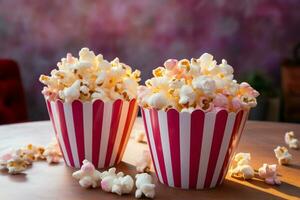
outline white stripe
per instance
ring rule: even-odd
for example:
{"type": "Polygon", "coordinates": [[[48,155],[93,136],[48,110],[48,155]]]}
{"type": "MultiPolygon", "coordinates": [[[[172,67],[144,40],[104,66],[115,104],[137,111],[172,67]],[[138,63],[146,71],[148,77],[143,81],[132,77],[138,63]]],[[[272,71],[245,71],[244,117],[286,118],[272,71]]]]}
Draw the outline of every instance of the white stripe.
{"type": "Polygon", "coordinates": [[[158,113],[159,124],[161,140],[163,153],[165,169],[166,169],[168,183],[170,187],[171,186],[174,187],[173,173],[172,166],[170,149],[169,138],[168,126],[167,117],[167,112],[160,110],[158,113]]]}
{"type": "Polygon", "coordinates": [[[181,111],[179,120],[180,134],[180,154],[181,174],[181,187],[187,189],[189,188],[189,182],[190,162],[190,138],[191,130],[190,132],[191,126],[191,114],[186,112],[182,112],[181,111]]]}
{"type": "Polygon", "coordinates": [[[122,137],[124,133],[124,129],[126,121],[126,118],[128,114],[129,104],[129,102],[125,101],[123,101],[121,113],[119,122],[117,130],[118,130],[116,135],[115,142],[113,148],[113,150],[110,162],[110,166],[112,166],[116,162],[115,160],[120,146],[121,140],[122,137]]]}
{"type": "Polygon", "coordinates": [[[66,149],[64,141],[62,135],[61,131],[61,127],[59,118],[56,106],[56,103],[55,102],[51,102],[51,107],[53,115],[53,119],[56,127],[58,139],[61,147],[62,149],[63,154],[67,165],[70,166],[70,163],[68,155],[66,149]]]}
{"type": "Polygon", "coordinates": [[[158,177],[161,183],[163,183],[162,175],[161,173],[160,166],[158,160],[156,149],[156,146],[154,140],[153,132],[151,122],[150,115],[150,111],[148,109],[144,109],[145,117],[146,122],[147,126],[148,133],[151,147],[154,160],[154,163],[157,171],[158,177]]]}
{"type": "Polygon", "coordinates": [[[68,136],[71,148],[73,158],[75,167],[79,168],[80,166],[77,148],[77,145],[75,131],[73,118],[72,105],[71,103],[64,103],[64,108],[66,125],[68,134],[68,136]]]}
{"type": "Polygon", "coordinates": [[[204,187],[204,184],[207,172],[207,168],[209,160],[211,147],[214,130],[215,124],[216,112],[209,112],[205,114],[204,124],[203,135],[201,151],[200,159],[198,176],[197,185],[197,189],[200,189],[204,187]]]}
{"type": "Polygon", "coordinates": [[[92,139],[93,117],[92,103],[87,101],[87,103],[83,103],[83,119],[84,137],[84,141],[85,155],[85,159],[92,161],[92,139]]]}
{"type": "Polygon", "coordinates": [[[112,103],[110,102],[106,102],[104,103],[103,114],[103,119],[101,135],[101,140],[99,158],[98,166],[99,168],[103,168],[105,164],[105,162],[107,151],[108,142],[109,138],[111,122],[112,114],[112,103]]]}
{"type": "Polygon", "coordinates": [[[234,157],[236,153],[235,151],[236,151],[238,144],[239,141],[245,124],[247,120],[248,114],[248,112],[244,111],[243,114],[242,118],[238,132],[237,137],[236,144],[234,144],[235,147],[232,152],[229,159],[228,165],[226,166],[226,170],[224,174],[220,183],[221,184],[223,183],[224,179],[227,174],[227,171],[230,165],[232,160],[234,157]]]}
{"type": "Polygon", "coordinates": [[[213,176],[210,187],[215,187],[221,170],[224,163],[224,161],[228,148],[232,133],[234,125],[236,115],[237,114],[232,112],[228,114],[228,116],[225,129],[223,138],[218,158],[213,176]]]}

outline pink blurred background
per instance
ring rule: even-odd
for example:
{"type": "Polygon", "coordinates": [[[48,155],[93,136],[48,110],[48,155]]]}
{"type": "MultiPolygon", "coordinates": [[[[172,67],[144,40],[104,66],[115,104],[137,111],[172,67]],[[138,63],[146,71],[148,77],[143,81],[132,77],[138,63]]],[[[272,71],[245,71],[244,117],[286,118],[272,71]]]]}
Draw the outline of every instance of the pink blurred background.
{"type": "Polygon", "coordinates": [[[231,65],[235,68],[238,81],[246,80],[258,74],[263,75],[262,83],[268,82],[268,85],[261,88],[273,96],[279,96],[280,92],[273,88],[280,88],[280,68],[282,60],[287,57],[291,57],[293,48],[300,40],[300,2],[296,0],[234,0],[228,1],[224,0],[202,1],[191,0],[181,1],[168,0],[158,1],[132,0],[124,1],[118,0],[114,1],[70,0],[63,1],[59,0],[46,1],[34,0],[0,0],[0,58],[9,58],[14,60],[19,64],[27,105],[29,120],[35,120],[48,119],[43,97],[40,93],[42,86],[37,80],[41,73],[48,73],[67,52],[76,54],[80,48],[86,46],[98,53],[102,53],[106,58],[111,59],[117,56],[124,62],[142,71],[143,82],[150,76],[153,68],[159,66],[168,58],[185,58],[198,57],[205,52],[211,53],[219,60],[226,58],[231,65]]]}

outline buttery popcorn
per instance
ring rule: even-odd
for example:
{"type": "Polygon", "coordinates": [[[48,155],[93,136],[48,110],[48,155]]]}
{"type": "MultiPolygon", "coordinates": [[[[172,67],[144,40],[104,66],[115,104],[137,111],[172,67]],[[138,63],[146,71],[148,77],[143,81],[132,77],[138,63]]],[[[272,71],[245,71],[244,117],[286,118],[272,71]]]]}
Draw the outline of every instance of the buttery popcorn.
{"type": "Polygon", "coordinates": [[[283,146],[277,146],[274,150],[275,155],[278,160],[278,163],[281,165],[289,165],[289,163],[290,163],[292,159],[292,155],[289,153],[287,148],[283,146]]]}
{"type": "Polygon", "coordinates": [[[138,91],[138,102],[143,108],[168,109],[173,108],[183,112],[191,112],[195,109],[200,109],[207,112],[212,110],[215,108],[223,108],[235,112],[241,109],[249,109],[256,106],[256,98],[260,94],[249,85],[250,84],[244,82],[239,84],[234,78],[233,74],[234,70],[223,58],[222,63],[218,64],[211,54],[205,53],[197,59],[193,58],[190,60],[184,59],[179,61],[175,59],[170,59],[164,62],[164,67],[159,67],[153,70],[153,77],[145,82],[145,86],[139,86],[138,91]]]}
{"type": "Polygon", "coordinates": [[[48,100],[53,100],[60,99],[66,102],[71,102],[77,99],[84,101],[90,101],[94,99],[100,99],[104,101],[112,101],[119,99],[129,101],[132,99],[136,98],[136,94],[138,83],[140,80],[140,71],[136,70],[132,71],[131,67],[125,64],[120,62],[118,58],[116,58],[110,62],[104,59],[101,54],[97,55],[92,51],[87,48],[82,48],[79,53],[79,58],[72,56],[69,52],[65,58],[63,58],[57,64],[58,69],[52,70],[50,76],[40,75],[39,81],[46,85],[42,92],[48,100]]]}
{"type": "Polygon", "coordinates": [[[236,166],[235,167],[230,169],[230,172],[231,176],[236,177],[241,177],[246,180],[248,179],[252,179],[254,176],[254,171],[251,165],[250,164],[251,157],[250,153],[239,153],[235,155],[234,160],[236,162],[236,166]]]}

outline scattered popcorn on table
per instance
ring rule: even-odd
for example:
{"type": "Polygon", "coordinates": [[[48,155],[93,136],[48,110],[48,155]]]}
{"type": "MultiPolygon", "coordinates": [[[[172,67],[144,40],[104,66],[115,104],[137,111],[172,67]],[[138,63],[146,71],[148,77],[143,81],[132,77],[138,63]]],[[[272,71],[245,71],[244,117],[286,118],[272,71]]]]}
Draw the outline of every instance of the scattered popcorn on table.
{"type": "Polygon", "coordinates": [[[19,155],[13,155],[13,157],[11,159],[7,161],[7,165],[8,173],[13,174],[18,174],[24,171],[28,168],[28,165],[26,161],[18,156],[19,155]]]}
{"type": "Polygon", "coordinates": [[[233,69],[224,58],[220,64],[217,64],[212,55],[205,53],[197,59],[192,58],[190,61],[186,59],[180,60],[170,59],[164,62],[164,67],[159,67],[153,70],[153,78],[149,79],[145,82],[145,86],[138,86],[138,99],[139,105],[145,108],[151,108],[167,110],[173,108],[183,112],[191,112],[196,109],[200,109],[206,112],[219,108],[223,108],[235,112],[241,109],[248,109],[257,105],[256,98],[260,94],[247,83],[243,82],[239,84],[233,78],[233,69]]]}
{"type": "Polygon", "coordinates": [[[285,143],[290,147],[288,148],[297,149],[299,148],[299,142],[297,138],[295,136],[293,131],[289,131],[291,132],[286,132],[285,135],[285,143]]]}
{"type": "Polygon", "coordinates": [[[50,164],[53,163],[59,163],[62,157],[62,153],[61,152],[57,141],[55,137],[50,144],[46,147],[44,152],[43,155],[48,163],[50,164]]]}
{"type": "Polygon", "coordinates": [[[101,187],[103,191],[115,193],[119,195],[126,194],[130,193],[132,191],[134,184],[134,182],[131,176],[127,175],[125,177],[123,172],[116,173],[116,168],[111,168],[107,171],[105,171],[101,173],[101,179],[102,179],[101,183],[101,187]]]}
{"type": "Polygon", "coordinates": [[[276,158],[277,158],[280,165],[288,165],[292,159],[292,155],[289,153],[287,148],[285,147],[276,146],[278,147],[275,149],[274,150],[276,158]]]}
{"type": "Polygon", "coordinates": [[[142,174],[138,174],[135,176],[136,180],[136,187],[137,189],[135,193],[135,198],[141,198],[142,196],[143,195],[147,197],[148,198],[154,198],[155,196],[155,186],[152,182],[152,176],[146,173],[140,173],[142,174]]]}
{"type": "Polygon", "coordinates": [[[80,180],[79,181],[80,186],[86,188],[91,188],[89,187],[95,188],[99,186],[101,178],[101,173],[95,169],[94,165],[90,162],[88,160],[84,160],[81,169],[73,173],[72,175],[76,180],[80,180]]]}
{"type": "Polygon", "coordinates": [[[141,173],[144,172],[148,172],[150,169],[152,161],[151,160],[151,156],[149,151],[148,150],[144,150],[142,153],[141,157],[136,163],[136,170],[141,173]]]}
{"type": "Polygon", "coordinates": [[[263,166],[259,168],[258,173],[261,178],[265,179],[265,181],[267,184],[274,185],[280,185],[281,183],[281,182],[277,176],[277,165],[275,164],[271,165],[265,164],[263,164],[263,166]]]}
{"type": "Polygon", "coordinates": [[[131,176],[129,175],[127,175],[123,177],[119,177],[115,179],[114,179],[112,188],[111,192],[120,195],[124,194],[128,194],[132,191],[134,184],[134,182],[131,176]]]}
{"type": "Polygon", "coordinates": [[[27,161],[32,162],[38,160],[43,160],[46,158],[43,155],[43,154],[45,150],[45,148],[41,146],[37,146],[30,144],[29,143],[26,147],[21,149],[24,159],[29,160],[27,161]]]}
{"type": "Polygon", "coordinates": [[[230,169],[231,176],[243,177],[245,180],[250,179],[252,179],[254,176],[254,171],[252,167],[250,166],[250,162],[251,158],[250,153],[239,153],[235,155],[234,160],[236,162],[236,166],[234,168],[230,169]]]}
{"type": "Polygon", "coordinates": [[[0,157],[0,169],[3,170],[8,170],[8,173],[13,174],[18,174],[26,170],[31,163],[30,163],[20,156],[21,155],[18,150],[14,150],[7,153],[6,153],[0,157]]]}
{"type": "Polygon", "coordinates": [[[104,102],[119,99],[129,101],[132,99],[136,98],[136,94],[138,83],[140,80],[140,71],[136,70],[132,72],[131,67],[125,64],[120,62],[118,58],[116,58],[110,62],[104,59],[101,54],[95,55],[93,51],[91,51],[87,48],[82,48],[79,52],[79,58],[72,56],[69,52],[65,58],[63,58],[57,64],[58,69],[51,70],[51,76],[41,75],[39,81],[46,85],[42,92],[48,100],[53,100],[60,99],[66,102],[71,102],[74,100],[79,99],[83,101],[90,101],[94,99],[100,99],[104,102]]]}

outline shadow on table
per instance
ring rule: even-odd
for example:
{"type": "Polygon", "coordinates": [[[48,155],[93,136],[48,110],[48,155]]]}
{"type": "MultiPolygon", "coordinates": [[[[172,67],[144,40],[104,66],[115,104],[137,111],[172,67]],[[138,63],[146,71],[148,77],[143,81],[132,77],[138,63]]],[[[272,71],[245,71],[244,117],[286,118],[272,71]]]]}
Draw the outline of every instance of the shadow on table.
{"type": "Polygon", "coordinates": [[[264,189],[271,188],[280,192],[284,194],[300,198],[300,188],[294,185],[292,185],[288,183],[284,182],[281,181],[281,185],[270,185],[266,184],[263,180],[257,179],[256,178],[249,181],[247,181],[251,184],[264,189]]]}
{"type": "Polygon", "coordinates": [[[10,174],[5,170],[0,170],[0,175],[3,176],[7,176],[11,181],[16,182],[26,182],[27,180],[27,175],[26,173],[14,174],[15,175],[10,174]]]}
{"type": "Polygon", "coordinates": [[[287,166],[290,168],[296,169],[300,169],[300,165],[292,164],[291,164],[287,166]]]}
{"type": "MultiPolygon", "coordinates": [[[[249,199],[282,199],[271,194],[243,185],[237,182],[226,179],[222,185],[214,189],[206,190],[186,190],[174,188],[169,187],[158,182],[155,173],[151,173],[153,178],[156,185],[156,195],[155,199],[187,199],[191,200],[196,199],[242,199],[244,200],[249,199]]],[[[122,171],[126,174],[130,174],[133,178],[136,173],[135,166],[129,164],[122,161],[117,167],[117,171],[122,171]]],[[[261,183],[263,184],[259,183],[262,187],[267,184],[261,183]]],[[[253,184],[257,184],[254,181],[253,184]]],[[[269,187],[267,185],[265,188],[269,187]]]]}

